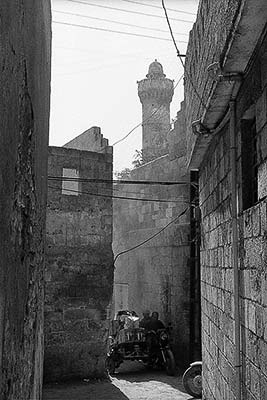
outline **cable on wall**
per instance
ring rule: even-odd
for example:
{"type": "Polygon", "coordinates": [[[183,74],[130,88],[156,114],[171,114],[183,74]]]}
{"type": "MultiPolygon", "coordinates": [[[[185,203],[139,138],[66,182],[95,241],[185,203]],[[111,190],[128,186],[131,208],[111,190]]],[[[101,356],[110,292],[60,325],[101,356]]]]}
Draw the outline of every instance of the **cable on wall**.
{"type": "MultiPolygon", "coordinates": [[[[87,195],[99,197],[103,197],[111,199],[111,198],[125,200],[141,201],[148,202],[170,203],[190,203],[187,201],[182,199],[180,200],[156,199],[140,198],[124,196],[118,196],[109,194],[93,193],[85,191],[64,188],[64,191],[69,192],[76,193],[84,195],[84,194],[87,195]]],[[[48,185],[48,188],[56,190],[62,190],[62,187],[57,187],[48,185]]]]}
{"type": "Polygon", "coordinates": [[[184,211],[180,213],[177,217],[170,221],[170,222],[157,232],[151,236],[147,239],[134,246],[119,253],[115,256],[114,261],[114,265],[119,256],[120,256],[136,249],[140,247],[151,240],[157,236],[172,224],[174,223],[190,209],[190,207],[187,207],[184,211]]]}

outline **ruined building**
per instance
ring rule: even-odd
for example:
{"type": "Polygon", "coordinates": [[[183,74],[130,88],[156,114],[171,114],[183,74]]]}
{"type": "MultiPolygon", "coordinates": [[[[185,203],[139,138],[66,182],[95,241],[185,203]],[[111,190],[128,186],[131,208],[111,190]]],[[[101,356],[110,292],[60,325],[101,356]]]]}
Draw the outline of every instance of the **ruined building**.
{"type": "Polygon", "coordinates": [[[46,381],[90,377],[104,377],[106,373],[105,369],[106,345],[108,334],[108,309],[112,296],[113,279],[112,224],[112,166],[113,161],[112,150],[100,132],[100,128],[93,127],[62,147],[49,147],[48,168],[47,237],[45,284],[45,338],[44,377],[46,381]],[[93,179],[109,180],[109,182],[97,183],[93,179]]]}
{"type": "Polygon", "coordinates": [[[127,309],[134,310],[141,316],[144,309],[148,309],[159,312],[161,318],[166,325],[171,324],[173,328],[174,349],[179,363],[187,362],[189,355],[190,327],[190,268],[189,264],[190,248],[189,199],[189,177],[186,172],[186,148],[182,143],[185,139],[183,125],[183,116],[179,113],[173,130],[170,125],[170,104],[173,93],[173,81],[165,77],[162,66],[159,62],[155,61],[149,66],[147,77],[138,83],[138,91],[143,111],[143,162],[141,166],[132,170],[129,179],[134,181],[139,180],[145,180],[146,184],[119,184],[113,189],[116,195],[134,198],[132,200],[124,199],[114,199],[114,231],[113,248],[115,256],[124,250],[129,249],[141,243],[163,229],[161,233],[139,247],[118,257],[115,264],[115,281],[114,292],[116,313],[119,309],[127,309]],[[149,184],[149,181],[179,181],[183,184],[171,185],[149,184]],[[163,228],[170,223],[167,229],[163,228]]]}
{"type": "Polygon", "coordinates": [[[51,26],[50,1],[30,0],[26,2],[12,2],[3,0],[0,4],[1,25],[0,30],[1,41],[0,58],[1,77],[0,118],[0,201],[1,208],[0,222],[0,400],[37,400],[41,399],[43,352],[43,286],[46,186],[47,156],[50,92],[50,60],[51,26]]]}
{"type": "Polygon", "coordinates": [[[216,2],[204,0],[200,2],[196,23],[191,32],[186,58],[185,109],[189,168],[199,171],[199,197],[201,213],[201,291],[202,325],[203,391],[203,398],[207,400],[245,399],[262,400],[267,398],[267,221],[267,72],[267,11],[266,0],[247,0],[235,1],[221,0],[216,2]]]}

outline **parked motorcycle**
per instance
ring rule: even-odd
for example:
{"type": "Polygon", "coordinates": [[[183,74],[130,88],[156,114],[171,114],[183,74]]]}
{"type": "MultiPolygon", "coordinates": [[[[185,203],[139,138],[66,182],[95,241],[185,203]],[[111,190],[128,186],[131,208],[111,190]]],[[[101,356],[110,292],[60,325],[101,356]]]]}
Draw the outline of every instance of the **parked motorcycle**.
{"type": "Polygon", "coordinates": [[[154,368],[165,368],[167,375],[174,375],[176,366],[174,356],[170,347],[169,342],[169,335],[167,329],[160,329],[156,331],[152,330],[147,332],[146,340],[148,345],[149,361],[148,365],[154,368]]]}
{"type": "Polygon", "coordinates": [[[110,337],[109,351],[106,360],[106,365],[107,371],[112,375],[118,367],[126,360],[136,361],[141,361],[146,365],[153,368],[160,368],[164,367],[168,375],[174,375],[175,371],[175,362],[174,357],[169,345],[169,336],[167,330],[163,329],[157,331],[150,331],[146,332],[143,328],[133,328],[129,329],[122,329],[115,338],[110,337]]]}
{"type": "Polygon", "coordinates": [[[185,372],[182,379],[183,385],[188,394],[196,398],[201,398],[202,392],[202,364],[201,360],[196,362],[192,363],[188,369],[185,372]]]}

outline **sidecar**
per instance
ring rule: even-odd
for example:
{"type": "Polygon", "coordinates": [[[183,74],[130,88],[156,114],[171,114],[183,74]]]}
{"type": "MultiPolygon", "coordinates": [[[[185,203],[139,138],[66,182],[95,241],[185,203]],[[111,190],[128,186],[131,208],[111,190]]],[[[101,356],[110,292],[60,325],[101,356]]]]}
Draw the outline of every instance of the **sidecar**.
{"type": "Polygon", "coordinates": [[[138,361],[148,362],[149,357],[146,339],[145,329],[141,328],[130,328],[126,329],[122,328],[116,333],[118,334],[110,338],[109,350],[106,361],[106,365],[107,371],[111,374],[115,373],[115,369],[119,367],[125,360],[138,361]]]}

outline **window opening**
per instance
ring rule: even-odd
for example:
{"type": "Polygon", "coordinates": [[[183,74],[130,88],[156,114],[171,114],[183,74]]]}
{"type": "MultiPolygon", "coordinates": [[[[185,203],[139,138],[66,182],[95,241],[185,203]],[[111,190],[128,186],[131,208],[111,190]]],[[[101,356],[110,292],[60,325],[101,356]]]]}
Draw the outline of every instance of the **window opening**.
{"type": "Polygon", "coordinates": [[[63,170],[62,174],[63,178],[75,178],[78,180],[68,181],[62,181],[62,194],[64,195],[77,196],[79,195],[79,180],[78,182],[79,175],[79,171],[75,169],[63,168],[63,170]]]}

